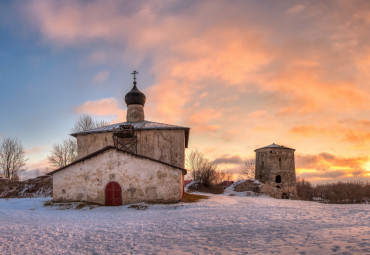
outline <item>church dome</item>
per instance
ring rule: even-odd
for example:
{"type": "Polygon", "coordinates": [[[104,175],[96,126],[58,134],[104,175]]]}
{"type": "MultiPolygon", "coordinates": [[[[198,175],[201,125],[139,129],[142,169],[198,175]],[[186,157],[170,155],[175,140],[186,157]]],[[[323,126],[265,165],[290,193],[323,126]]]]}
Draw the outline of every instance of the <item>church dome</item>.
{"type": "Polygon", "coordinates": [[[145,106],[144,105],[146,101],[146,97],[136,86],[136,82],[134,82],[134,85],[132,89],[127,93],[125,97],[125,101],[127,105],[138,104],[145,106]]]}

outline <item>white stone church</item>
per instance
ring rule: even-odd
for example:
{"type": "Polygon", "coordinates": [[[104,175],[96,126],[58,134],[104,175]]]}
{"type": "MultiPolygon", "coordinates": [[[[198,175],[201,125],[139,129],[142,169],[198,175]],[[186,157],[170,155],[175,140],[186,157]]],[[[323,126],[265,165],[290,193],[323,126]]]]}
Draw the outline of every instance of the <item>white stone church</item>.
{"type": "Polygon", "coordinates": [[[136,86],[135,70],[133,88],[126,94],[125,99],[127,106],[127,121],[90,130],[72,134],[71,135],[77,138],[78,150],[78,159],[73,163],[49,173],[53,178],[53,201],[85,201],[109,206],[143,202],[177,202],[183,197],[183,183],[186,172],[184,168],[185,156],[185,150],[188,146],[190,128],[148,121],[144,117],[144,105],[146,101],[146,97],[136,86]]]}

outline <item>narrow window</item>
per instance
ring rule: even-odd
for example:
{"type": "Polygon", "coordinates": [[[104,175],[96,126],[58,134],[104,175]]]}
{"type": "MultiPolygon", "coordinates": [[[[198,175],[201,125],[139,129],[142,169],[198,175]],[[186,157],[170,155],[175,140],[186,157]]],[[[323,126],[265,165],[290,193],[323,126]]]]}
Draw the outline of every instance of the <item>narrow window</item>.
{"type": "Polygon", "coordinates": [[[275,182],[277,183],[281,183],[281,177],[282,176],[278,175],[277,174],[275,182]]]}
{"type": "Polygon", "coordinates": [[[261,169],[264,170],[264,162],[262,160],[261,169]]]}
{"type": "Polygon", "coordinates": [[[279,167],[280,171],[282,167],[282,162],[280,157],[279,159],[279,167]]]}

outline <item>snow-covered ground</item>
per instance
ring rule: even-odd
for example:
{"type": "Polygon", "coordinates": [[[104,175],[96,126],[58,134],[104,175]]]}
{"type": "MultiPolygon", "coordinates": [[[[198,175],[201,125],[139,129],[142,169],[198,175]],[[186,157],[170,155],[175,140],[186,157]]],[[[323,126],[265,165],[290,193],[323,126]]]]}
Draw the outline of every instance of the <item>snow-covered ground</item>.
{"type": "Polygon", "coordinates": [[[271,253],[290,254],[370,254],[370,205],[329,205],[303,201],[277,200],[266,197],[246,197],[215,195],[206,200],[194,204],[152,205],[145,211],[130,209],[126,206],[118,207],[101,207],[93,209],[71,210],[59,210],[55,208],[43,207],[43,202],[51,198],[0,199],[0,254],[166,254],[267,254],[271,253]]]}

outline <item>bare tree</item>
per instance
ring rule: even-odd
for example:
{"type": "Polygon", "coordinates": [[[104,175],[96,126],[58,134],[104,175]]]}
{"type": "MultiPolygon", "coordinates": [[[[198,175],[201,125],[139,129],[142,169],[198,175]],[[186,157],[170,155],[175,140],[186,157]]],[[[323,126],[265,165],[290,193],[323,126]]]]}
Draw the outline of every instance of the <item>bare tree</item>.
{"type": "MultiPolygon", "coordinates": [[[[77,150],[78,148],[76,140],[68,139],[63,141],[60,143],[54,144],[51,153],[48,158],[51,165],[58,168],[65,166],[71,163],[77,159],[77,150]]],[[[74,126],[70,132],[76,133],[104,126],[109,125],[109,122],[103,121],[97,121],[93,120],[91,116],[87,114],[81,114],[75,122],[74,126]]]]}
{"type": "Polygon", "coordinates": [[[217,183],[221,183],[225,181],[231,181],[233,178],[233,174],[231,172],[225,171],[218,171],[217,174],[217,183]]]}
{"type": "Polygon", "coordinates": [[[255,177],[255,159],[247,159],[242,165],[240,169],[241,174],[247,177],[247,179],[254,179],[255,177]]]}
{"type": "Polygon", "coordinates": [[[217,164],[211,162],[205,158],[203,154],[196,150],[197,151],[193,151],[187,156],[186,161],[186,165],[189,170],[190,170],[192,178],[196,181],[200,181],[201,184],[208,187],[209,186],[213,185],[217,179],[217,164]]]}
{"type": "Polygon", "coordinates": [[[19,172],[24,171],[22,168],[27,160],[25,156],[24,148],[20,141],[16,138],[5,138],[2,143],[0,147],[0,166],[3,172],[5,178],[14,179],[19,179],[19,172]]]}
{"type": "Polygon", "coordinates": [[[59,168],[63,167],[71,163],[77,159],[77,143],[76,141],[71,139],[66,139],[68,140],[64,140],[60,143],[54,144],[51,153],[48,158],[49,161],[52,166],[59,168]]]}
{"type": "Polygon", "coordinates": [[[92,129],[104,126],[109,125],[109,122],[103,120],[99,121],[93,120],[91,116],[87,114],[82,114],[82,115],[78,117],[78,118],[75,122],[74,126],[71,131],[71,132],[75,133],[92,129]]]}

